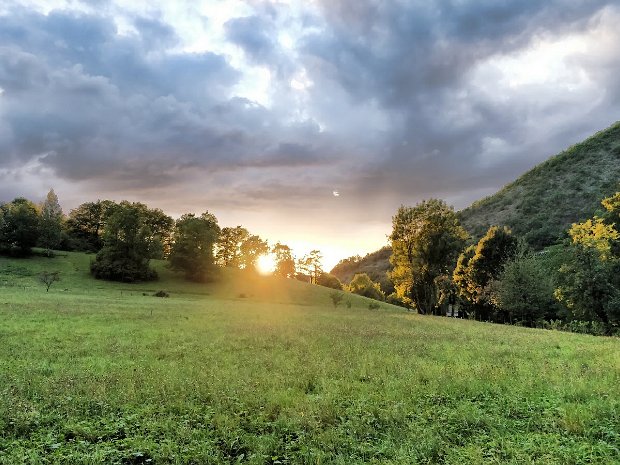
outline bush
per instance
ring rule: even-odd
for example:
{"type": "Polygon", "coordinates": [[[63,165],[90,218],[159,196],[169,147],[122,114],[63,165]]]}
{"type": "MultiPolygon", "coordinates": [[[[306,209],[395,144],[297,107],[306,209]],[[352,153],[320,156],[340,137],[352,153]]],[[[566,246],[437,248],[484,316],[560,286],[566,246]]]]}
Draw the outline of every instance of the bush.
{"type": "Polygon", "coordinates": [[[340,304],[344,297],[345,296],[341,293],[343,292],[333,291],[335,292],[330,293],[330,298],[335,308],[337,308],[339,304],[340,304]]]}
{"type": "Polygon", "coordinates": [[[163,298],[167,298],[169,297],[169,293],[165,291],[161,290],[153,294],[153,296],[163,298]]]}
{"type": "Polygon", "coordinates": [[[348,291],[366,297],[376,300],[383,301],[385,297],[378,283],[374,283],[366,273],[362,273],[360,274],[356,274],[347,288],[348,291]]]}
{"type": "Polygon", "coordinates": [[[342,290],[343,286],[339,279],[335,276],[329,273],[321,273],[317,278],[316,284],[326,287],[338,290],[342,290]]]}

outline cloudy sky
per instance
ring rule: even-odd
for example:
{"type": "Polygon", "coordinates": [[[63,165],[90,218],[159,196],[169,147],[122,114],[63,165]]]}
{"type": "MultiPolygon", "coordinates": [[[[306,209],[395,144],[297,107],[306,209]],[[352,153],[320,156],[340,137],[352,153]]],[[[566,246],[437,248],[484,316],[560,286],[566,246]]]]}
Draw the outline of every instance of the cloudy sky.
{"type": "Polygon", "coordinates": [[[142,201],[176,216],[186,212],[213,211],[223,227],[240,224],[270,240],[290,243],[300,254],[315,246],[323,251],[327,268],[348,255],[369,252],[385,244],[392,216],[400,204],[412,205],[424,198],[440,196],[459,209],[496,190],[542,160],[620,119],[620,6],[615,0],[318,0],[310,1],[208,0],[159,2],[134,0],[1,1],[0,6],[0,202],[22,195],[38,202],[54,187],[66,212],[83,202],[106,198],[142,201]]]}

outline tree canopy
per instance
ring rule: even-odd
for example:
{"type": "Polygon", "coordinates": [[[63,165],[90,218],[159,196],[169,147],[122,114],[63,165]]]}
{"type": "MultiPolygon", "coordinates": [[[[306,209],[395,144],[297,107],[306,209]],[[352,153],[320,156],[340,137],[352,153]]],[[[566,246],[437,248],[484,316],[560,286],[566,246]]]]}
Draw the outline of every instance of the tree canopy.
{"type": "Polygon", "coordinates": [[[216,217],[207,211],[198,217],[193,214],[186,214],[176,221],[174,230],[173,241],[169,259],[171,267],[175,270],[184,272],[187,279],[194,281],[206,281],[214,275],[214,246],[217,241],[220,230],[216,217]]]}
{"type": "Polygon", "coordinates": [[[411,303],[421,314],[436,313],[439,298],[436,279],[443,275],[451,275],[457,257],[467,237],[467,233],[460,225],[452,207],[448,206],[443,200],[429,199],[419,203],[414,207],[401,206],[392,220],[393,229],[390,237],[392,248],[391,262],[393,269],[390,276],[394,283],[397,295],[404,300],[411,303]]]}

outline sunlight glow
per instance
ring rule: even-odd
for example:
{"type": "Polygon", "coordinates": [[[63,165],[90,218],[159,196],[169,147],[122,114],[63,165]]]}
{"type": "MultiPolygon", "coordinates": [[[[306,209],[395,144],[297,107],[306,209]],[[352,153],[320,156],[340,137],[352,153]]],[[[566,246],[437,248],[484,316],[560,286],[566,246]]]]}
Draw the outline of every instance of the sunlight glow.
{"type": "Polygon", "coordinates": [[[272,274],[275,269],[276,264],[275,261],[275,257],[271,254],[263,255],[258,258],[257,265],[257,269],[260,274],[267,275],[272,274]]]}

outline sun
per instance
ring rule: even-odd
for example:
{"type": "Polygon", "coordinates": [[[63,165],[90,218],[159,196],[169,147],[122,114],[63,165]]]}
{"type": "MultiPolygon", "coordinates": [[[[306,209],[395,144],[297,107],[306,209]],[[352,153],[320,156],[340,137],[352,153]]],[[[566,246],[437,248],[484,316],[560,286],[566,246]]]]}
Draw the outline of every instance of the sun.
{"type": "Polygon", "coordinates": [[[257,269],[259,273],[265,275],[272,274],[275,269],[275,265],[276,265],[274,256],[270,254],[266,255],[263,255],[258,258],[257,263],[257,269]]]}

